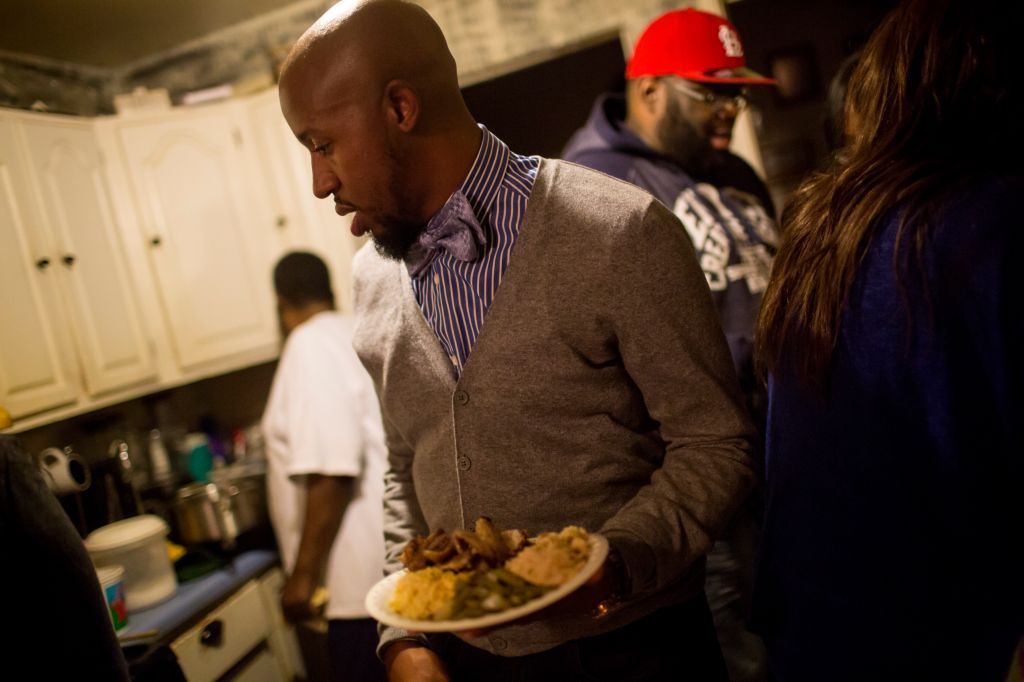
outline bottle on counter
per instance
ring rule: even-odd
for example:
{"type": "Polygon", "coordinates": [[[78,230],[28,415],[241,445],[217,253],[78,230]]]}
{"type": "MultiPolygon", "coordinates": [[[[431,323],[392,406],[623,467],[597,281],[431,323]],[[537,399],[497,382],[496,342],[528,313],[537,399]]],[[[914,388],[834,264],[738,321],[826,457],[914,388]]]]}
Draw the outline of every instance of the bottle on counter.
{"type": "Polygon", "coordinates": [[[186,434],[185,441],[185,448],[187,455],[187,463],[188,473],[194,481],[203,482],[208,480],[209,474],[214,465],[212,452],[208,436],[204,433],[198,432],[186,434]]]}
{"type": "Polygon", "coordinates": [[[149,443],[148,452],[150,468],[150,474],[152,482],[157,484],[164,483],[171,481],[174,476],[169,455],[161,433],[159,429],[152,429],[149,434],[149,443]]]}
{"type": "Polygon", "coordinates": [[[140,492],[141,478],[136,462],[138,455],[133,457],[128,442],[123,438],[116,438],[109,444],[108,455],[114,463],[118,492],[121,499],[121,517],[125,517],[139,515],[145,513],[144,507],[140,492]]]}

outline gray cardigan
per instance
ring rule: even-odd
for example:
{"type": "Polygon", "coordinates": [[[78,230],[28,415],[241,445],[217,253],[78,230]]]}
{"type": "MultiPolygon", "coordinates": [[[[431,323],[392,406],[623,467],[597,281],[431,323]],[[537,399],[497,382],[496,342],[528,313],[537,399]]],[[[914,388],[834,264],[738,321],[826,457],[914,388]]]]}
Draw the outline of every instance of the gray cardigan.
{"type": "MultiPolygon", "coordinates": [[[[408,538],[437,529],[471,527],[477,515],[489,515],[498,526],[525,528],[533,534],[574,524],[603,533],[622,556],[631,579],[633,596],[621,609],[598,621],[584,615],[505,626],[472,643],[497,655],[525,655],[624,625],[662,606],[686,600],[702,589],[703,555],[755,482],[751,455],[754,432],[740,399],[734,370],[703,273],[686,232],[668,209],[636,187],[573,164],[543,159],[510,263],[460,378],[455,380],[450,362],[415,301],[405,265],[383,259],[367,244],[356,257],[356,350],[377,385],[389,448],[389,468],[385,483],[385,533],[390,571],[400,568],[397,557],[408,538]]],[[[385,628],[382,645],[406,633],[385,628]]]]}

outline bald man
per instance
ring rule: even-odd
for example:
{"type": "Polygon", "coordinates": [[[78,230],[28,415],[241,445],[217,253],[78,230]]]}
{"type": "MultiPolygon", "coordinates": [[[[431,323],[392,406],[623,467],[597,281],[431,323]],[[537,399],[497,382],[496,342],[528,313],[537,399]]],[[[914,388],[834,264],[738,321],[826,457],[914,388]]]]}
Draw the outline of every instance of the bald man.
{"type": "Polygon", "coordinates": [[[374,379],[383,414],[389,461],[385,482],[385,541],[389,572],[401,568],[397,558],[409,538],[436,530],[468,527],[482,514],[501,526],[542,532],[573,524],[604,534],[612,549],[595,578],[559,608],[482,633],[423,635],[382,627],[379,650],[392,680],[471,680],[576,679],[593,675],[619,680],[662,679],[725,680],[725,670],[702,589],[704,554],[756,480],[750,456],[754,431],[743,405],[728,349],[692,245],[673,214],[644,191],[573,164],[518,155],[474,120],[461,98],[454,61],[439,27],[421,7],[396,0],[339,3],[303,34],[284,64],[280,84],[282,112],[295,135],[311,154],[314,194],[333,199],[337,213],[352,216],[352,233],[373,235],[355,261],[356,352],[374,379]]]}

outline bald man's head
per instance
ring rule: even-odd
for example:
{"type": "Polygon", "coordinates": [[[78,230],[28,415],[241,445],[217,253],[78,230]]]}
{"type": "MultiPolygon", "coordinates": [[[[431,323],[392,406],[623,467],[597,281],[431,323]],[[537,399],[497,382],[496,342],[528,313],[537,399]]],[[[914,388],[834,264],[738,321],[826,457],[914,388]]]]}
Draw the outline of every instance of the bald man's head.
{"type": "Polygon", "coordinates": [[[382,254],[402,259],[429,220],[461,183],[478,152],[481,133],[465,105],[459,88],[456,66],[440,28],[421,6],[399,0],[344,0],[331,8],[301,36],[284,62],[279,87],[282,111],[294,134],[311,153],[314,195],[322,198],[333,197],[338,214],[353,214],[352,231],[357,235],[370,232],[382,254]]]}
{"type": "Polygon", "coordinates": [[[345,0],[333,6],[302,35],[289,54],[282,68],[281,87],[288,90],[295,84],[320,91],[319,103],[324,106],[329,98],[343,99],[378,96],[389,82],[397,80],[406,82],[415,89],[423,105],[419,126],[432,125],[454,109],[463,107],[456,66],[440,28],[422,7],[402,0],[345,0]]]}

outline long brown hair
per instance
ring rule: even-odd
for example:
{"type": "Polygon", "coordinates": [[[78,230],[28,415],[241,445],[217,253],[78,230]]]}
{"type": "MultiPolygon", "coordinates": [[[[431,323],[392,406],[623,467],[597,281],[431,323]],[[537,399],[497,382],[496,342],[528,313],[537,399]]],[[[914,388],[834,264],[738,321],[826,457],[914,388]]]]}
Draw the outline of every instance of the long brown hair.
{"type": "Polygon", "coordinates": [[[870,39],[850,80],[845,113],[854,134],[831,167],[806,181],[797,191],[782,216],[782,242],[762,304],[756,344],[759,367],[772,373],[784,366],[811,388],[824,391],[844,309],[860,263],[875,233],[893,209],[899,210],[901,223],[897,236],[896,277],[905,277],[927,240],[929,216],[960,187],[987,173],[1023,166],[1021,134],[1015,132],[1024,121],[1017,79],[1022,77],[1021,67],[1024,38],[1019,0],[1004,3],[993,0],[907,0],[890,13],[870,39]]]}

